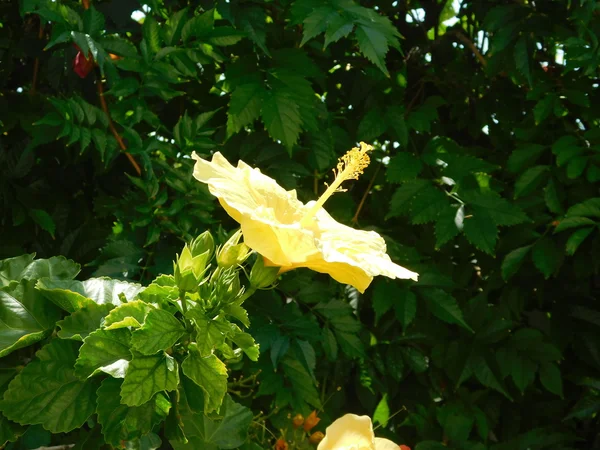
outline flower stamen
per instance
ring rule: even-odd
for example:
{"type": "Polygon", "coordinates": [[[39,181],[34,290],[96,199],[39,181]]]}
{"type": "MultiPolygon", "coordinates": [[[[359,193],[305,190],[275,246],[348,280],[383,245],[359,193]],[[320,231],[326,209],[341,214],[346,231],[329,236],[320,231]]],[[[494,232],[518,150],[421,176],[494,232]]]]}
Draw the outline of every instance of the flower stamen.
{"type": "Polygon", "coordinates": [[[301,220],[301,225],[305,226],[311,221],[318,211],[331,196],[337,192],[344,192],[347,190],[340,187],[344,181],[352,179],[357,180],[359,176],[370,163],[369,151],[373,150],[373,147],[363,142],[360,142],[360,148],[355,147],[349,151],[339,159],[337,166],[333,171],[335,177],[331,185],[327,185],[327,189],[301,220]]]}

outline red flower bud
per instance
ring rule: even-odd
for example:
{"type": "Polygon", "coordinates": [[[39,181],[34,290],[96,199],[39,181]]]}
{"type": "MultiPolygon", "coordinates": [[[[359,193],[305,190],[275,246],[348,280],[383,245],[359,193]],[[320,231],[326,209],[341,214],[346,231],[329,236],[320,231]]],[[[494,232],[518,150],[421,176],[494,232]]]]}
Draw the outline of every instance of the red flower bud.
{"type": "Polygon", "coordinates": [[[82,78],[86,78],[89,73],[90,73],[94,66],[94,61],[91,55],[86,59],[80,49],[74,60],[73,65],[73,69],[76,74],[82,78]]]}
{"type": "Polygon", "coordinates": [[[411,450],[411,448],[405,445],[399,445],[399,449],[402,450],[411,450]]]}

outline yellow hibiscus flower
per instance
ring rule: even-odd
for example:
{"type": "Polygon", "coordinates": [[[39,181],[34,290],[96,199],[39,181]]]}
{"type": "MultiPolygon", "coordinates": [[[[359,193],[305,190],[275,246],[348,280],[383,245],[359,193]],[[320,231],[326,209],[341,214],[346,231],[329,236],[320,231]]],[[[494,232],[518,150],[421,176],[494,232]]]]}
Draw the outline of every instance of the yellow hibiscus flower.
{"type": "Polygon", "coordinates": [[[367,416],[360,416],[352,414],[347,414],[332,423],[326,430],[325,436],[318,446],[316,450],[399,450],[401,447],[389,440],[381,438],[375,438],[371,419],[367,416]]]}
{"type": "Polygon", "coordinates": [[[204,160],[194,152],[191,157],[196,160],[193,177],[207,184],[211,193],[216,196],[229,215],[240,224],[245,244],[265,258],[268,265],[280,266],[282,272],[302,267],[328,274],[341,283],[352,285],[362,293],[370,284],[374,276],[383,275],[390,278],[417,279],[417,274],[393,263],[387,254],[385,241],[377,232],[357,230],[336,222],[322,207],[326,200],[335,192],[343,191],[340,186],[344,180],[356,179],[369,162],[368,152],[373,148],[361,142],[361,148],[354,148],[341,158],[333,182],[319,199],[305,204],[298,200],[295,190],[287,191],[271,178],[240,160],[235,168],[218,152],[214,154],[211,161],[204,160]]]}

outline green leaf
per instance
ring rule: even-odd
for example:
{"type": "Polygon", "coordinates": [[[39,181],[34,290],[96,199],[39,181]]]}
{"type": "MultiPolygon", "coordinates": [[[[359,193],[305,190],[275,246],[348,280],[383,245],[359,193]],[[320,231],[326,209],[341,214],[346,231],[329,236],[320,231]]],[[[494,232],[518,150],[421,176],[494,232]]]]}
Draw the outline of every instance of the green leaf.
{"type": "Polygon", "coordinates": [[[233,327],[234,331],[230,337],[233,342],[253,361],[258,361],[259,353],[259,346],[251,335],[242,331],[235,324],[233,327]]]}
{"type": "Polygon", "coordinates": [[[183,42],[185,43],[193,37],[200,38],[210,33],[214,29],[215,9],[211,9],[202,14],[194,17],[185,23],[182,30],[181,37],[183,42]]]}
{"type": "Polygon", "coordinates": [[[86,306],[74,312],[57,323],[59,328],[58,337],[65,339],[72,339],[82,341],[91,333],[100,327],[103,318],[115,307],[110,304],[100,305],[91,303],[86,306]]]}
{"type": "Polygon", "coordinates": [[[507,170],[513,173],[518,173],[530,165],[536,162],[537,160],[547,147],[537,144],[520,144],[512,153],[507,163],[507,170]]]}
{"type": "Polygon", "coordinates": [[[261,8],[249,8],[245,10],[244,16],[240,21],[241,28],[247,33],[250,38],[267,56],[272,57],[266,45],[266,33],[265,29],[266,17],[265,11],[261,8]]]}
{"type": "Polygon", "coordinates": [[[334,361],[337,359],[338,351],[338,346],[337,341],[334,334],[329,327],[324,327],[322,331],[323,333],[322,344],[326,355],[329,361],[334,361]]]}
{"type": "Polygon", "coordinates": [[[373,424],[378,423],[385,427],[386,427],[390,417],[390,410],[388,404],[387,398],[387,394],[384,394],[382,398],[375,409],[373,416],[373,424]]]}
{"type": "Polygon", "coordinates": [[[568,217],[577,216],[592,217],[596,217],[600,218],[600,197],[596,197],[584,201],[573,206],[568,209],[566,216],[568,217]]]}
{"type": "Polygon", "coordinates": [[[310,374],[301,362],[290,356],[285,356],[281,361],[281,367],[285,376],[291,383],[294,396],[301,401],[305,402],[316,408],[321,408],[321,402],[319,394],[313,382],[310,374]]]}
{"type": "Polygon", "coordinates": [[[103,14],[101,13],[92,6],[91,6],[85,10],[83,14],[83,32],[91,36],[94,36],[105,30],[105,22],[103,14]]]}
{"type": "Polygon", "coordinates": [[[515,183],[514,192],[514,197],[515,199],[533,192],[542,182],[545,178],[544,175],[549,171],[549,166],[539,165],[528,169],[519,177],[515,183]]]}
{"type": "Polygon", "coordinates": [[[558,100],[555,94],[547,94],[543,99],[538,102],[534,108],[534,116],[536,125],[538,125],[546,119],[553,111],[555,102],[558,100]]]}
{"type": "Polygon", "coordinates": [[[193,320],[196,326],[197,336],[197,348],[203,357],[211,354],[217,346],[221,345],[225,340],[226,336],[232,331],[231,324],[227,321],[218,316],[216,319],[210,319],[199,309],[194,308],[189,310],[185,317],[193,320]]]}
{"type": "Polygon", "coordinates": [[[437,220],[441,211],[445,209],[449,203],[447,195],[440,189],[434,187],[430,187],[422,190],[413,198],[411,205],[411,219],[413,224],[420,224],[429,223],[437,220]]]}
{"type": "Polygon", "coordinates": [[[429,310],[437,317],[443,321],[452,324],[458,324],[469,331],[474,332],[468,324],[464,320],[463,314],[457,302],[452,296],[441,289],[437,288],[423,288],[418,291],[426,301],[429,310]]]}
{"type": "Polygon", "coordinates": [[[387,128],[385,118],[379,109],[370,109],[363,117],[358,126],[357,135],[357,139],[361,141],[371,141],[377,138],[385,132],[387,128]]]}
{"type": "Polygon", "coordinates": [[[514,58],[517,70],[527,78],[529,85],[532,85],[533,79],[532,81],[531,66],[530,57],[533,53],[529,50],[528,45],[528,41],[525,35],[519,38],[519,39],[515,45],[514,50],[514,58]]]}
{"type": "Polygon", "coordinates": [[[447,450],[447,446],[440,442],[432,441],[421,441],[416,445],[415,450],[447,450]]]}
{"type": "Polygon", "coordinates": [[[354,24],[346,18],[340,15],[337,15],[329,20],[325,33],[325,37],[324,50],[332,43],[336,42],[342,38],[347,37],[352,31],[354,27],[354,24]]]}
{"type": "Polygon", "coordinates": [[[429,367],[429,359],[423,354],[421,350],[411,347],[402,347],[401,350],[404,359],[409,367],[417,374],[425,372],[429,367]]]}
{"type": "Polygon", "coordinates": [[[98,39],[98,43],[108,52],[126,58],[134,58],[138,57],[138,52],[136,47],[128,40],[120,37],[116,35],[110,36],[105,36],[98,39]]]}
{"type": "Polygon", "coordinates": [[[571,217],[567,217],[559,221],[558,225],[554,228],[554,233],[556,233],[570,229],[588,225],[592,225],[592,226],[596,225],[596,221],[593,220],[586,217],[581,217],[573,216],[571,217]]]}
{"type": "Polygon", "coordinates": [[[579,229],[572,234],[567,241],[566,246],[566,252],[568,255],[572,255],[576,252],[579,247],[587,237],[595,229],[591,227],[583,228],[579,229]]]}
{"type": "Polygon", "coordinates": [[[532,257],[534,264],[543,275],[547,279],[559,269],[563,259],[563,254],[551,238],[545,237],[541,239],[533,246],[532,257]]]}
{"type": "Polygon", "coordinates": [[[223,308],[226,315],[233,317],[241,322],[245,327],[249,327],[250,323],[247,311],[243,307],[236,305],[230,304],[223,308]]]}
{"type": "Polygon", "coordinates": [[[570,412],[565,418],[565,420],[569,420],[573,418],[586,419],[593,418],[600,409],[600,400],[597,395],[588,394],[579,400],[573,407],[570,412]]]}
{"type": "Polygon", "coordinates": [[[540,367],[539,375],[541,383],[548,391],[553,393],[563,398],[563,392],[562,379],[560,371],[557,365],[553,363],[543,363],[540,367]]]}
{"type": "Polygon", "coordinates": [[[34,260],[34,255],[32,254],[7,259],[0,261],[0,288],[9,284],[13,281],[30,280],[36,280],[40,278],[47,277],[54,279],[67,280],[74,278],[80,272],[80,265],[62,256],[54,257],[47,259],[38,259],[34,260]]]}
{"type": "Polygon", "coordinates": [[[102,427],[102,433],[107,444],[117,447],[121,447],[123,441],[128,441],[140,438],[141,436],[150,432],[155,426],[166,418],[171,407],[171,403],[163,393],[158,393],[148,402],[138,407],[130,407],[121,404],[119,395],[123,381],[115,378],[108,378],[103,381],[97,392],[98,398],[103,400],[98,403],[96,411],[98,418],[98,422],[102,427]]]}
{"type": "Polygon", "coordinates": [[[301,48],[308,41],[313,38],[322,33],[327,29],[329,22],[339,17],[338,13],[330,6],[322,6],[312,11],[303,21],[303,38],[300,44],[301,48]]]}
{"type": "Polygon", "coordinates": [[[219,27],[211,31],[209,35],[208,40],[211,44],[219,46],[229,46],[234,45],[246,36],[246,33],[241,31],[236,30],[230,27],[219,27]]]}
{"type": "Polygon", "coordinates": [[[398,290],[398,297],[394,306],[396,318],[399,320],[405,330],[412,322],[416,316],[417,306],[417,300],[416,296],[413,292],[406,289],[398,290]]]}
{"type": "Polygon", "coordinates": [[[388,41],[386,37],[379,29],[363,24],[358,24],[355,33],[361,53],[373,63],[389,78],[389,73],[385,65],[385,56],[388,51],[388,41]]]}
{"type": "Polygon", "coordinates": [[[148,49],[152,54],[156,54],[161,48],[161,44],[160,27],[158,23],[150,13],[145,19],[142,27],[142,31],[143,37],[148,49]]]}
{"type": "Polygon", "coordinates": [[[502,278],[506,281],[516,274],[523,263],[526,256],[531,248],[531,245],[519,248],[518,248],[510,252],[505,258],[502,263],[501,269],[502,273],[502,278]]]}
{"type": "Polygon", "coordinates": [[[477,191],[468,191],[463,194],[464,200],[473,206],[476,206],[480,209],[485,209],[492,218],[494,223],[498,226],[511,226],[531,221],[526,214],[517,206],[495,193],[491,191],[484,193],[477,191]]]}
{"type": "Polygon", "coordinates": [[[180,9],[172,14],[170,16],[164,25],[163,30],[165,42],[166,45],[171,46],[177,45],[180,39],[182,33],[182,29],[189,19],[188,14],[188,8],[187,7],[180,9]]]}
{"type": "Polygon", "coordinates": [[[512,379],[519,390],[523,393],[527,387],[533,383],[537,369],[537,364],[529,359],[524,353],[508,348],[502,348],[496,352],[496,356],[498,363],[505,374],[510,373],[512,379]]]}
{"type": "Polygon", "coordinates": [[[559,189],[557,185],[552,178],[550,179],[547,185],[544,189],[544,197],[546,205],[550,211],[556,214],[561,214],[564,212],[561,200],[559,193],[559,189]]]}
{"type": "Polygon", "coordinates": [[[27,254],[3,260],[0,261],[0,288],[8,285],[13,281],[20,281],[22,278],[21,274],[25,271],[26,268],[30,266],[34,259],[35,254],[27,254]]]}
{"type": "Polygon", "coordinates": [[[56,225],[53,219],[46,211],[39,209],[30,209],[28,212],[30,216],[36,224],[40,226],[42,229],[46,231],[54,238],[55,228],[56,230],[56,225]]]}
{"type": "Polygon", "coordinates": [[[82,426],[94,411],[96,404],[96,394],[97,384],[94,380],[81,381],[75,376],[73,367],[77,356],[78,344],[72,341],[56,339],[36,353],[36,359],[25,366],[23,370],[12,380],[0,404],[0,409],[7,418],[21,424],[41,424],[46,429],[54,433],[65,433],[82,426]]]}
{"type": "Polygon", "coordinates": [[[179,383],[179,375],[177,362],[174,358],[163,352],[154,355],[146,356],[133,351],[133,357],[129,364],[123,384],[121,388],[121,400],[123,404],[130,406],[139,406],[149,401],[157,392],[176,390],[179,383]]]}
{"type": "Polygon", "coordinates": [[[373,292],[372,305],[375,312],[375,323],[377,324],[379,320],[385,313],[391,309],[395,302],[394,296],[395,290],[393,285],[385,281],[381,280],[376,282],[373,292]]]}
{"type": "Polygon", "coordinates": [[[68,281],[52,280],[48,278],[43,278],[39,280],[36,287],[43,293],[45,297],[63,309],[71,313],[87,305],[91,302],[99,304],[105,304],[110,303],[114,305],[120,305],[121,301],[118,295],[123,295],[128,299],[133,299],[140,291],[144,289],[141,285],[107,278],[91,278],[83,282],[74,280],[68,281]]]}
{"type": "Polygon", "coordinates": [[[24,279],[19,282],[15,282],[7,286],[0,288],[0,357],[4,357],[16,349],[28,346],[43,339],[51,333],[55,326],[55,322],[60,318],[60,310],[42,296],[35,288],[35,282],[24,279]]]}
{"type": "Polygon", "coordinates": [[[131,332],[126,329],[120,329],[118,330],[98,330],[93,332],[85,339],[83,344],[80,349],[78,357],[75,366],[75,374],[79,377],[83,379],[90,377],[101,372],[106,373],[121,379],[124,375],[124,370],[127,366],[126,362],[131,359],[130,345],[131,337],[131,332]]]}
{"type": "Polygon", "coordinates": [[[390,211],[385,219],[403,215],[409,211],[412,200],[415,195],[421,191],[430,187],[432,185],[426,180],[418,179],[403,184],[402,186],[398,188],[392,197],[390,207],[390,211]]]}
{"type": "Polygon", "coordinates": [[[227,132],[229,136],[238,132],[243,128],[251,124],[259,117],[264,97],[266,96],[266,92],[261,83],[256,82],[239,85],[232,93],[229,105],[227,124],[227,132]]]}
{"type": "Polygon", "coordinates": [[[477,248],[482,251],[494,256],[496,243],[498,236],[498,229],[491,216],[486,209],[475,207],[473,210],[472,217],[464,219],[464,233],[468,241],[477,248]]]}
{"type": "Polygon", "coordinates": [[[298,104],[287,96],[284,92],[277,90],[269,93],[264,100],[261,111],[262,119],[269,134],[274,140],[279,141],[284,145],[290,154],[300,134],[302,121],[300,116],[298,104]]]}
{"type": "Polygon", "coordinates": [[[566,174],[569,179],[576,179],[580,177],[583,173],[589,161],[589,157],[585,156],[578,156],[570,160],[567,167],[566,174]]]}
{"type": "Polygon", "coordinates": [[[420,173],[423,167],[420,159],[411,154],[406,152],[402,152],[392,157],[387,167],[386,174],[387,180],[392,183],[402,183],[416,178],[420,173]]]}
{"type": "Polygon", "coordinates": [[[186,332],[184,327],[181,322],[170,313],[166,311],[158,309],[153,309],[148,312],[143,326],[133,332],[131,344],[136,350],[145,355],[150,355],[162,350],[166,350],[175,344],[186,332]]]}
{"type": "Polygon", "coordinates": [[[220,417],[213,418],[203,414],[195,414],[188,407],[181,412],[186,436],[189,441],[188,445],[170,441],[175,450],[214,449],[233,449],[242,446],[246,440],[248,429],[253,419],[253,415],[251,410],[231,400],[230,396],[226,396],[220,411],[220,417]]]}
{"type": "Polygon", "coordinates": [[[443,427],[444,435],[453,442],[463,442],[467,441],[473,427],[475,420],[472,413],[459,404],[448,403],[437,410],[437,416],[438,420],[443,427]]]}
{"type": "Polygon", "coordinates": [[[435,227],[436,245],[436,249],[438,249],[458,235],[464,227],[464,205],[456,206],[458,205],[448,205],[440,211],[438,215],[435,227]]]}
{"type": "Polygon", "coordinates": [[[204,403],[205,414],[220,408],[227,390],[227,370],[225,364],[221,361],[213,354],[206,356],[202,355],[196,343],[193,343],[188,346],[189,353],[182,365],[183,373],[201,387],[205,394],[204,403]]]}
{"type": "Polygon", "coordinates": [[[6,445],[7,442],[15,442],[18,438],[24,434],[27,429],[24,427],[14,422],[9,420],[0,413],[0,445],[6,445]]]}
{"type": "Polygon", "coordinates": [[[507,393],[502,381],[497,374],[497,371],[491,369],[490,365],[495,366],[496,362],[493,358],[488,356],[487,358],[479,354],[477,354],[470,357],[468,361],[468,366],[479,382],[483,385],[494,389],[506,396],[508,399],[512,400],[511,396],[507,393]]]}
{"type": "MultiPolygon", "coordinates": [[[[392,106],[387,109],[386,118],[389,126],[394,130],[396,134],[402,149],[406,149],[408,145],[409,137],[409,132],[404,115],[405,113],[404,108],[397,106],[392,106]]],[[[405,154],[404,152],[399,154],[405,154]]]]}
{"type": "Polygon", "coordinates": [[[129,327],[138,328],[144,323],[147,314],[155,308],[151,305],[140,300],[136,300],[121,305],[111,311],[105,319],[104,324],[105,329],[110,330],[129,327]]]}

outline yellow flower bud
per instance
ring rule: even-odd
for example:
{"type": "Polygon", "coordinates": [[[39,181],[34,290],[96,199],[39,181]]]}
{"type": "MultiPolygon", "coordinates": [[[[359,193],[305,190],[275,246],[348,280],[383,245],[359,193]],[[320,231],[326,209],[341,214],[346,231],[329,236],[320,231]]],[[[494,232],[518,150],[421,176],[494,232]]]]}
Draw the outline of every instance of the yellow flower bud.
{"type": "Polygon", "coordinates": [[[309,442],[314,445],[319,444],[323,439],[325,437],[323,433],[319,431],[318,431],[314,433],[309,437],[309,442]]]}

